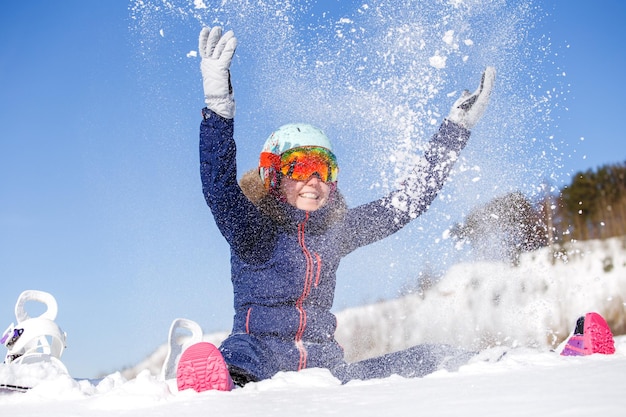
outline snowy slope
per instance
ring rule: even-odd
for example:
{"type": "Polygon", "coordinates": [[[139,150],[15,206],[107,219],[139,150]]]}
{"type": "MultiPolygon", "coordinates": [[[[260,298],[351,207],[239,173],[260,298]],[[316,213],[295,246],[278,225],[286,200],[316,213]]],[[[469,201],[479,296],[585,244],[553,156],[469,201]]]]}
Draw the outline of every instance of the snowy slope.
{"type": "MultiPolygon", "coordinates": [[[[457,265],[426,293],[339,312],[339,337],[352,359],[399,349],[411,344],[431,341],[452,342],[485,349],[475,360],[453,373],[441,371],[421,379],[390,378],[364,382],[356,381],[342,386],[325,370],[313,369],[298,373],[286,373],[232,392],[176,392],[171,381],[159,381],[157,376],[166,349],[162,345],[148,358],[134,368],[110,375],[97,385],[84,381],[77,382],[63,374],[49,375],[49,379],[27,393],[0,394],[0,406],[4,415],[35,416],[107,416],[116,415],[193,416],[206,413],[234,416],[313,415],[348,415],[371,416],[421,413],[431,416],[545,416],[552,415],[575,416],[623,416],[626,408],[623,377],[626,373],[626,336],[616,337],[616,354],[585,357],[563,357],[558,354],[560,341],[565,338],[579,315],[591,310],[599,311],[606,317],[616,333],[623,333],[626,305],[626,252],[624,238],[568,246],[555,258],[548,248],[526,256],[518,267],[487,263],[457,265]],[[508,352],[499,362],[492,362],[504,349],[508,352]]],[[[207,340],[218,343],[227,333],[206,335],[207,340]]]]}
{"type": "Polygon", "coordinates": [[[375,305],[360,307],[341,312],[338,316],[339,327],[336,336],[346,349],[346,356],[353,360],[401,349],[418,343],[433,342],[451,343],[473,349],[482,349],[498,345],[535,347],[541,349],[553,349],[568,336],[577,318],[589,311],[596,311],[602,314],[616,334],[626,334],[626,238],[616,238],[603,241],[592,241],[569,244],[557,249],[544,248],[524,255],[518,267],[502,263],[466,263],[453,266],[438,283],[422,295],[417,294],[375,305]]]}
{"type": "MultiPolygon", "coordinates": [[[[589,311],[596,311],[602,314],[616,334],[626,334],[626,238],[616,238],[603,241],[592,241],[568,245],[557,251],[546,248],[524,255],[519,266],[513,267],[503,263],[470,263],[453,266],[438,284],[425,293],[342,311],[337,314],[338,321],[337,338],[344,348],[347,360],[353,361],[402,349],[420,343],[449,343],[476,350],[497,346],[530,347],[545,351],[557,347],[570,333],[577,318],[589,311]]],[[[166,354],[166,346],[162,345],[144,361],[133,368],[124,370],[123,375],[130,379],[146,368],[157,375],[166,354]]],[[[227,336],[227,332],[205,335],[205,340],[217,345],[227,336]]]]}
{"type": "Polygon", "coordinates": [[[353,382],[342,386],[326,371],[315,369],[297,373],[280,374],[271,380],[249,385],[231,392],[205,392],[200,394],[190,391],[172,394],[167,383],[158,381],[146,371],[131,381],[125,383],[119,374],[110,376],[95,388],[85,382],[80,384],[67,379],[51,381],[23,394],[0,395],[3,415],[62,417],[77,415],[85,417],[135,415],[168,416],[226,415],[231,416],[335,415],[378,416],[410,415],[486,417],[493,416],[624,416],[625,404],[623,376],[626,372],[626,337],[618,339],[616,354],[610,356],[596,355],[589,357],[562,357],[554,353],[521,349],[513,350],[497,363],[476,362],[465,366],[455,373],[441,371],[421,379],[405,379],[397,377],[365,382],[353,382]]]}

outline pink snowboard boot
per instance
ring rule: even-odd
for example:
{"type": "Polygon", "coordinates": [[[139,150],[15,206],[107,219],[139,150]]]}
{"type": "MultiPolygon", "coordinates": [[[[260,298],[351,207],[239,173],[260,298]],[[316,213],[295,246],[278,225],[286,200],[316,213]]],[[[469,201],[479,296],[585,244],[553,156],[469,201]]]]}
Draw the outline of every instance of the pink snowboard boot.
{"type": "Polygon", "coordinates": [[[234,385],[231,378],[226,364],[221,353],[213,344],[206,342],[200,342],[192,345],[183,352],[179,360],[176,374],[178,390],[193,389],[197,392],[212,390],[229,391],[233,389],[234,385]]]}
{"type": "Polygon", "coordinates": [[[597,313],[591,312],[578,319],[574,332],[567,342],[566,346],[560,354],[564,356],[576,356],[589,355],[594,353],[611,354],[615,352],[613,335],[609,327],[603,317],[597,313]]]}

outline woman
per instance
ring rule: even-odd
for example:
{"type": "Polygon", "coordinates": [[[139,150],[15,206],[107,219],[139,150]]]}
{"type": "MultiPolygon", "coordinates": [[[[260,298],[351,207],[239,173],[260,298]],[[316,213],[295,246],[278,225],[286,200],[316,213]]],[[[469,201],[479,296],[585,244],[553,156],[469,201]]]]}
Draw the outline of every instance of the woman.
{"type": "Polygon", "coordinates": [[[245,175],[240,186],[236,177],[236,148],[233,136],[235,105],[229,70],[237,42],[232,30],[223,35],[220,27],[202,29],[199,43],[206,106],[200,130],[200,152],[203,193],[219,229],[230,245],[235,314],[232,332],[218,349],[207,343],[199,343],[188,348],[180,358],[177,375],[179,389],[193,388],[198,391],[213,389],[229,390],[238,385],[270,378],[279,371],[295,371],[312,367],[328,368],[342,383],[354,379],[380,378],[395,374],[406,376],[421,376],[443,367],[454,368],[465,362],[472,354],[449,346],[421,345],[399,352],[350,364],[344,362],[342,349],[334,338],[336,319],[330,311],[333,301],[337,268],[341,259],[356,249],[393,234],[427,209],[442,186],[460,150],[465,146],[470,134],[469,130],[478,120],[486,107],[495,75],[493,68],[487,68],[475,93],[464,92],[429,143],[421,164],[409,176],[401,188],[380,199],[355,208],[348,208],[337,188],[338,165],[329,140],[321,130],[307,124],[289,124],[278,129],[265,141],[260,157],[259,168],[245,175]]]}

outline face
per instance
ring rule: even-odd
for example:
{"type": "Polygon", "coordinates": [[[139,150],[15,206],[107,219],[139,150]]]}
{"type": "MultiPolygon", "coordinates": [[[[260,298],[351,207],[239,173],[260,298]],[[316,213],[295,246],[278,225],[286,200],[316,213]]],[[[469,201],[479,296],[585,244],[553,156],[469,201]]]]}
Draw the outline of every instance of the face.
{"type": "Polygon", "coordinates": [[[289,204],[299,209],[307,211],[314,211],[324,206],[328,201],[331,189],[330,185],[320,180],[317,175],[314,175],[303,181],[298,181],[285,176],[281,179],[280,188],[281,193],[286,199],[289,204]]]}

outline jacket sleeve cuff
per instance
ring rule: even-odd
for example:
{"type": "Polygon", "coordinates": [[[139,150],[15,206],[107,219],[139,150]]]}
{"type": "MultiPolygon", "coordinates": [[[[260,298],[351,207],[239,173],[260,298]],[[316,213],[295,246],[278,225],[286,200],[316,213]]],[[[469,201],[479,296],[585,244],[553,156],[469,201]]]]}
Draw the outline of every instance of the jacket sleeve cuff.
{"type": "Polygon", "coordinates": [[[220,115],[207,107],[204,107],[201,112],[203,120],[206,121],[211,118],[215,118],[216,117],[226,121],[227,120],[231,120],[233,119],[226,118],[220,115]]]}

